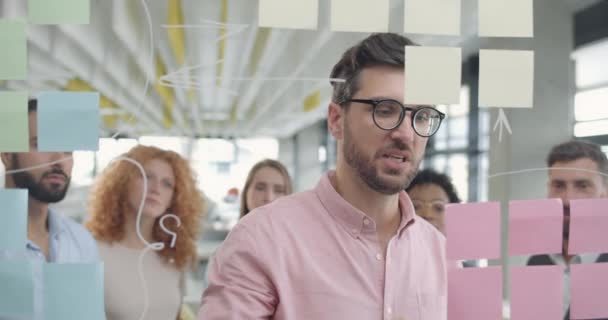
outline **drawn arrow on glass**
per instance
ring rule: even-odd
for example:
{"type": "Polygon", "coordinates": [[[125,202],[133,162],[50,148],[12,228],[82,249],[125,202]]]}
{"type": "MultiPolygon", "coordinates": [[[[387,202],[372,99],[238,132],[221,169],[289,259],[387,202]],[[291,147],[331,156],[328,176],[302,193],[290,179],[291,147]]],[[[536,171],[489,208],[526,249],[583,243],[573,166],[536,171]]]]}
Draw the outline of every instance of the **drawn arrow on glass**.
{"type": "Polygon", "coordinates": [[[503,130],[504,127],[510,133],[508,134],[512,134],[512,130],[508,121],[507,117],[502,108],[500,108],[498,117],[493,129],[494,132],[498,127],[499,131],[499,142],[503,141],[502,140],[503,130]]]}

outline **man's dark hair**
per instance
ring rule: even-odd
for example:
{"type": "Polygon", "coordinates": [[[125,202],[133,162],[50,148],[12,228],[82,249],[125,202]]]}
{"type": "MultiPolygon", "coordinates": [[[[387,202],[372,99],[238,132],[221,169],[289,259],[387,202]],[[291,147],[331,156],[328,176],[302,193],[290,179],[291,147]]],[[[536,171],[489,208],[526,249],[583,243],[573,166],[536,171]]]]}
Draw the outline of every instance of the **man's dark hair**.
{"type": "Polygon", "coordinates": [[[332,81],[333,90],[332,101],[339,104],[346,100],[352,98],[358,89],[358,77],[360,73],[364,68],[376,66],[390,66],[404,68],[405,58],[405,46],[415,46],[417,44],[407,38],[397,34],[391,33],[377,33],[371,35],[346,51],[336,65],[332,69],[330,76],[332,78],[344,79],[346,82],[340,82],[332,81]]]}
{"type": "Polygon", "coordinates": [[[35,112],[37,112],[37,100],[35,99],[29,99],[28,102],[28,113],[35,112]]]}
{"type": "Polygon", "coordinates": [[[551,167],[558,162],[570,162],[585,158],[589,159],[595,162],[598,167],[598,171],[605,175],[603,177],[604,182],[608,184],[608,159],[606,155],[602,150],[600,146],[591,142],[576,140],[566,142],[556,145],[551,150],[547,158],[547,166],[551,167]]]}
{"type": "Polygon", "coordinates": [[[460,203],[461,201],[453,184],[448,176],[431,169],[424,169],[417,174],[410,184],[406,189],[406,193],[416,186],[421,185],[434,184],[442,188],[447,195],[450,203],[460,203]]]}

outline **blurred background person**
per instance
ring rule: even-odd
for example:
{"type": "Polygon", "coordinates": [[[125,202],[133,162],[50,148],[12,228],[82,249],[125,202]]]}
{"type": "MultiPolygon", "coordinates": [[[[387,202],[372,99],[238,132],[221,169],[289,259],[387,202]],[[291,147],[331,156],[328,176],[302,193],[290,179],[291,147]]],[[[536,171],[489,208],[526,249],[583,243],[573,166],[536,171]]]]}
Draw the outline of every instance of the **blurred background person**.
{"type": "Polygon", "coordinates": [[[145,254],[142,263],[147,288],[148,302],[144,301],[143,285],[138,270],[141,256],[146,245],[138,236],[136,230],[137,215],[140,207],[144,190],[144,180],[141,173],[134,164],[124,160],[116,160],[99,176],[91,192],[90,211],[90,219],[86,225],[97,240],[101,258],[105,265],[105,293],[106,315],[108,320],[124,320],[139,319],[144,309],[145,303],[148,307],[145,319],[177,319],[185,292],[185,272],[196,263],[196,244],[204,202],[196,187],[194,175],[187,161],[175,152],[147,146],[136,146],[123,155],[138,162],[143,166],[147,179],[147,189],[140,224],[141,234],[148,243],[163,242],[164,248],[159,251],[150,251],[145,254]],[[165,219],[164,226],[176,234],[175,246],[171,247],[172,236],[161,229],[160,220],[165,214],[173,214],[179,217],[181,223],[179,227],[175,219],[165,219]]]}
{"type": "Polygon", "coordinates": [[[438,172],[431,169],[424,169],[419,172],[414,179],[406,189],[406,190],[412,201],[416,214],[431,223],[441,232],[445,235],[445,206],[449,203],[460,203],[461,201],[457,193],[456,189],[447,175],[438,172]]]}
{"type": "Polygon", "coordinates": [[[248,175],[243,190],[243,195],[241,199],[240,218],[244,216],[254,209],[269,203],[283,196],[291,194],[293,191],[292,182],[288,172],[284,165],[278,161],[270,159],[266,159],[259,162],[253,166],[248,175]]]}
{"type": "MultiPolygon", "coordinates": [[[[244,217],[252,210],[269,203],[281,197],[291,194],[293,190],[291,178],[287,170],[283,164],[278,161],[270,159],[265,159],[255,164],[250,170],[246,179],[241,198],[240,214],[240,218],[244,217]]],[[[205,289],[208,285],[208,275],[209,269],[208,267],[213,259],[213,255],[209,257],[203,278],[203,286],[205,289]]]]}
{"type": "MultiPolygon", "coordinates": [[[[456,189],[450,177],[444,174],[431,169],[424,169],[418,173],[406,190],[412,201],[416,214],[429,222],[434,226],[443,234],[446,235],[445,224],[445,209],[448,204],[461,202],[456,189]]],[[[472,260],[458,262],[457,266],[470,267],[475,267],[479,265],[478,261],[472,260]]]]}
{"type": "Polygon", "coordinates": [[[569,253],[570,205],[570,200],[604,198],[608,197],[608,158],[599,145],[589,142],[572,140],[553,146],[546,159],[548,170],[547,194],[549,198],[558,198],[562,200],[564,216],[562,238],[562,254],[546,254],[534,255],[529,258],[527,265],[533,266],[542,265],[559,265],[564,267],[564,279],[565,287],[563,293],[564,320],[570,319],[569,307],[570,303],[570,268],[572,264],[591,263],[603,263],[608,262],[608,254],[598,254],[600,253],[576,255],[569,253]]]}

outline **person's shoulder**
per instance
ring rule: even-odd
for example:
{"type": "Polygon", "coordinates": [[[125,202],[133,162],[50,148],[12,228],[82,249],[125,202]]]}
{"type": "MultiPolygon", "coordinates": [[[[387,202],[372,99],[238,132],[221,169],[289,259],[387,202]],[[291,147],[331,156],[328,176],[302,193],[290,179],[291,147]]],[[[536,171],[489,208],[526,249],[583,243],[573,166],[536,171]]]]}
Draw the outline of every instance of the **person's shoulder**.
{"type": "Polygon", "coordinates": [[[417,227],[424,236],[442,241],[445,241],[445,236],[433,225],[431,223],[420,217],[417,216],[413,219],[415,219],[415,223],[412,225],[417,227]]]}
{"type": "Polygon", "coordinates": [[[95,240],[88,230],[81,224],[77,222],[71,218],[65,217],[61,217],[62,221],[64,225],[72,235],[80,241],[85,241],[91,244],[95,244],[95,240]]]}
{"type": "Polygon", "coordinates": [[[98,260],[98,253],[97,244],[95,240],[89,231],[81,224],[72,219],[73,218],[66,217],[56,212],[53,212],[54,217],[62,226],[69,236],[71,241],[73,242],[76,247],[78,247],[84,260],[98,260]]]}
{"type": "Polygon", "coordinates": [[[302,215],[310,215],[311,211],[316,212],[319,208],[314,204],[319,204],[318,198],[315,192],[311,190],[297,193],[280,198],[271,203],[253,210],[245,217],[251,220],[262,220],[271,219],[276,221],[280,221],[285,219],[290,220],[296,219],[302,215]],[[287,213],[290,215],[285,215],[287,213]]]}

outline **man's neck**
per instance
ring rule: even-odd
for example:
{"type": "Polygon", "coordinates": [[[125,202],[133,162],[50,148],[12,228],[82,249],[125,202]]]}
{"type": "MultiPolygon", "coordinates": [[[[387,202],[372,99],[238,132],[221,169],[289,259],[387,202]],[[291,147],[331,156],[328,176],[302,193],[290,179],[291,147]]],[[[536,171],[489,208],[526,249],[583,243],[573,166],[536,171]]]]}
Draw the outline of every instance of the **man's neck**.
{"type": "Polygon", "coordinates": [[[28,205],[28,235],[32,238],[39,238],[48,234],[48,203],[41,202],[29,196],[28,205]]]}
{"type": "Polygon", "coordinates": [[[335,176],[330,181],[338,193],[349,203],[375,221],[379,235],[392,235],[397,231],[401,218],[399,207],[399,194],[389,195],[382,194],[372,189],[354,172],[345,168],[337,168],[335,176]]]}

